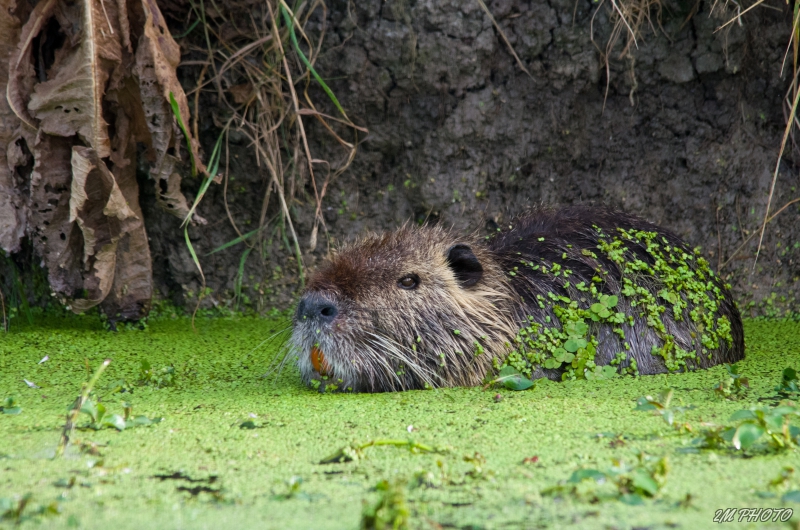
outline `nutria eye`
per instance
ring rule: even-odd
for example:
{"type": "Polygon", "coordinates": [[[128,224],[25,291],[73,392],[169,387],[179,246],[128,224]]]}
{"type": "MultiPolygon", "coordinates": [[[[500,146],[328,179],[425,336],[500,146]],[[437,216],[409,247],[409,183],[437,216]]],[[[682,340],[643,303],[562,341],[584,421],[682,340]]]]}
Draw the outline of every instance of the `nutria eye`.
{"type": "Polygon", "coordinates": [[[417,287],[419,283],[419,279],[415,274],[405,276],[398,281],[398,286],[404,289],[408,290],[413,289],[417,287]]]}

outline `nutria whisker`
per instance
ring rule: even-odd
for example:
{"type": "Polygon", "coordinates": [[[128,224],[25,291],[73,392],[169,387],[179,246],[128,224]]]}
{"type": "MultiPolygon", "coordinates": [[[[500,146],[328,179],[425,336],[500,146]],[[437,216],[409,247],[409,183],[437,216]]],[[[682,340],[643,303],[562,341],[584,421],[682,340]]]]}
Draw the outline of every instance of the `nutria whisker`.
{"type": "MultiPolygon", "coordinates": [[[[291,341],[291,335],[282,339],[282,342],[278,348],[277,354],[271,358],[267,367],[267,371],[261,377],[266,378],[275,372],[275,378],[279,377],[283,368],[293,353],[293,345],[291,341]]],[[[279,330],[253,348],[247,355],[248,356],[252,354],[266,343],[271,343],[275,338],[288,332],[292,329],[292,324],[288,323],[284,328],[279,330]]]]}
{"type": "Polygon", "coordinates": [[[443,378],[439,375],[416,362],[411,356],[414,352],[410,349],[395,341],[385,336],[370,332],[366,333],[377,341],[377,345],[373,340],[373,344],[381,347],[385,353],[389,354],[393,358],[400,362],[398,368],[403,369],[409,369],[431,387],[435,387],[434,377],[443,382],[443,378]]]}

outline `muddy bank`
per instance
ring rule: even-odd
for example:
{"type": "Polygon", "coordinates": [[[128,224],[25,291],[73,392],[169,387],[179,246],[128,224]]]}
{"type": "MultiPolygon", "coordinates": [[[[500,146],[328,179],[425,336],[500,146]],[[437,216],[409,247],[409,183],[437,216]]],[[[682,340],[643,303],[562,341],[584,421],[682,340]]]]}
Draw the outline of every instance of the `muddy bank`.
{"type": "MultiPolygon", "coordinates": [[[[768,226],[761,255],[753,272],[757,236],[736,251],[760,227],[785,122],[782,105],[792,68],[781,78],[781,66],[791,27],[791,14],[783,2],[772,1],[769,8],[753,10],[721,31],[713,32],[734,14],[708,3],[666,2],[625,54],[625,28],[605,65],[604,54],[613,26],[610,8],[584,0],[496,1],[486,4],[531,76],[523,72],[478,2],[376,1],[329,3],[326,16],[318,9],[305,29],[313,40],[327,19],[324,47],[317,65],[352,120],[370,130],[350,168],[330,185],[323,207],[329,238],[321,236],[315,249],[308,248],[315,205],[312,186],[306,178],[291,208],[308,267],[312,268],[327,252],[328,244],[370,230],[390,229],[408,220],[438,222],[465,230],[490,230],[534,203],[601,202],[633,212],[668,227],[699,247],[734,287],[736,297],[746,315],[774,315],[800,311],[800,204],[792,205],[768,226]]],[[[154,207],[153,183],[140,173],[141,198],[153,257],[157,292],[179,304],[191,299],[201,285],[177,222],[154,207]]],[[[226,304],[233,294],[244,248],[240,245],[209,256],[202,255],[236,237],[224,209],[221,185],[212,188],[199,209],[210,225],[190,229],[210,286],[209,304],[226,304]]],[[[240,304],[262,311],[286,305],[299,285],[288,239],[274,222],[270,244],[262,255],[252,252],[246,257],[240,304]]],[[[248,141],[234,132],[230,137],[228,206],[243,231],[257,225],[267,184],[266,170],[259,166],[248,141]]],[[[800,195],[800,181],[790,144],[778,178],[771,212],[800,195]]],[[[314,120],[306,119],[313,156],[338,164],[344,154],[314,120]]],[[[219,131],[210,112],[201,116],[201,133],[208,154],[219,131]]],[[[322,112],[336,113],[316,84],[307,91],[322,112]]],[[[187,91],[197,77],[197,66],[181,69],[187,91]]],[[[175,33],[181,32],[180,6],[171,11],[175,33]]],[[[184,191],[191,197],[200,182],[183,179],[184,191]]],[[[269,218],[280,213],[274,193],[267,208],[269,218]]],[[[203,108],[214,109],[215,95],[205,94],[203,108]]]]}

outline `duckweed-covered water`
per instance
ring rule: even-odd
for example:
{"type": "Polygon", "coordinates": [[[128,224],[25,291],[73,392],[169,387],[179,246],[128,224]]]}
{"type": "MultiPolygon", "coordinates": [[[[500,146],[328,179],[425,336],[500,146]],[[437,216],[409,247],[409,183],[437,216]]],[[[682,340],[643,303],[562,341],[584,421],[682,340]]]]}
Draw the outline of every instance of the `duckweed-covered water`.
{"type": "MultiPolygon", "coordinates": [[[[729,416],[739,409],[777,404],[775,389],[786,366],[800,367],[800,322],[750,321],[746,323],[747,358],[739,365],[751,388],[743,400],[729,401],[711,391],[728,374],[724,367],[686,374],[618,378],[610,381],[544,382],[525,392],[470,388],[369,395],[322,394],[303,387],[292,366],[265,379],[281,341],[264,341],[287,326],[285,321],[246,318],[199,320],[195,332],[186,318],[152,321],[145,330],[105,331],[93,317],[50,318],[0,334],[0,400],[13,396],[23,412],[0,415],[0,511],[7,510],[2,526],[109,529],[248,528],[357,529],[364,510],[388,495],[374,486],[388,480],[396,514],[407,510],[410,528],[710,528],[717,509],[753,507],[794,507],[794,526],[800,518],[800,505],[781,500],[784,492],[800,489],[800,452],[695,450],[692,441],[707,423],[730,425],[729,416]],[[616,500],[588,501],[593,496],[542,496],[542,491],[568,479],[579,468],[607,470],[616,458],[634,466],[640,454],[669,461],[666,482],[655,497],[633,506],[616,500]],[[67,410],[89,375],[106,357],[113,360],[94,390],[110,414],[123,414],[123,401],[132,405],[132,414],[164,419],[158,424],[127,429],[78,429],[63,458],[53,459],[67,410]],[[666,385],[674,389],[673,406],[694,406],[675,420],[689,425],[695,434],[678,431],[650,412],[633,411],[638,397],[658,394],[666,385]],[[318,461],[344,447],[382,438],[450,448],[445,453],[413,453],[404,447],[384,446],[365,449],[363,460],[322,466],[318,461]],[[150,363],[155,376],[141,385],[141,361],[150,363]],[[18,519],[12,512],[26,495],[30,496],[18,519]],[[174,366],[174,376],[161,371],[174,366]]],[[[728,523],[721,526],[786,529],[786,523],[728,523]]],[[[86,426],[90,417],[82,415],[77,425],[86,426]]],[[[596,486],[599,491],[612,491],[607,484],[596,486]]]]}

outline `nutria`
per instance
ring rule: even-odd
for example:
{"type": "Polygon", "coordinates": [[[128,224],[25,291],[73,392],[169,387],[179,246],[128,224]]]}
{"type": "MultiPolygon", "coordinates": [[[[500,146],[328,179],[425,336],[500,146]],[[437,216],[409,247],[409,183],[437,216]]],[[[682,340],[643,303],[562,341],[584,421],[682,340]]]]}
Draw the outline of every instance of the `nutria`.
{"type": "Polygon", "coordinates": [[[437,226],[405,226],[392,233],[369,235],[340,249],[311,277],[297,307],[290,344],[305,382],[321,389],[377,392],[444,386],[471,386],[490,380],[501,366],[510,365],[533,379],[544,377],[558,380],[686,371],[737,361],[745,357],[741,318],[727,287],[697,250],[691,250],[677,235],[637,217],[602,207],[572,206],[558,209],[541,206],[496,229],[490,236],[463,236],[437,226]]]}

